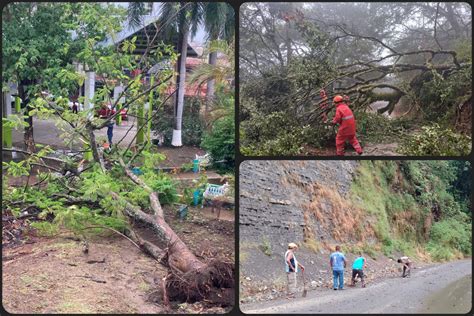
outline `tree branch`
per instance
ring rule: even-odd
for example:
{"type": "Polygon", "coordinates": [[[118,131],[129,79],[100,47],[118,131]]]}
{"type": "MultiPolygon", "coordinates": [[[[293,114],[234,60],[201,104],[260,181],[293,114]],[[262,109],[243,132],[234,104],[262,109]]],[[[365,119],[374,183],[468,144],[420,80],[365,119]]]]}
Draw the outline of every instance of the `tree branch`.
{"type": "MultiPolygon", "coordinates": [[[[32,155],[36,155],[36,153],[29,152],[18,148],[2,148],[2,151],[7,152],[16,152],[23,153],[23,154],[31,156],[32,155]]],[[[48,159],[53,161],[60,162],[64,163],[64,161],[58,158],[50,157],[42,157],[42,159],[48,159]]]]}
{"type": "Polygon", "coordinates": [[[154,211],[155,215],[162,217],[164,216],[163,211],[163,210],[159,201],[158,194],[151,188],[142,180],[137,176],[129,169],[129,165],[125,164],[122,158],[119,158],[119,162],[126,174],[132,181],[146,190],[149,194],[150,205],[154,211]]]}
{"type": "Polygon", "coordinates": [[[441,50],[443,49],[439,42],[437,38],[437,23],[439,10],[440,4],[438,1],[436,9],[436,14],[434,24],[434,38],[438,46],[441,50]]]}
{"type": "MultiPolygon", "coordinates": [[[[131,104],[137,100],[162,84],[168,81],[172,78],[172,74],[165,79],[155,84],[139,94],[134,98],[124,103],[124,106],[121,108],[124,109],[128,108],[131,104]]],[[[100,124],[96,126],[93,126],[93,129],[96,130],[101,129],[107,125],[109,121],[113,120],[116,116],[120,114],[119,110],[117,112],[106,119],[100,124]]]]}

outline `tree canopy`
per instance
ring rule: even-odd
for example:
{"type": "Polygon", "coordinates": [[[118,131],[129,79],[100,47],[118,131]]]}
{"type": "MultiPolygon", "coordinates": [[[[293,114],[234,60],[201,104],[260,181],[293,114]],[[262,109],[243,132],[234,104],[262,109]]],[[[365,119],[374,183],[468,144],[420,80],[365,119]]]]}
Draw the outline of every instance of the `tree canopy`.
{"type": "MultiPolygon", "coordinates": [[[[458,122],[462,115],[460,110],[469,108],[466,103],[470,104],[471,66],[471,10],[469,5],[460,3],[249,3],[241,6],[240,43],[240,56],[241,112],[243,149],[249,153],[269,153],[270,146],[274,152],[302,152],[302,144],[322,146],[331,133],[323,129],[320,123],[321,113],[327,110],[321,108],[320,88],[326,90],[329,99],[338,94],[349,95],[352,109],[362,112],[373,112],[399,118],[416,119],[408,125],[418,127],[438,123],[444,128],[453,128],[470,136],[470,129],[460,128],[458,122]],[[270,117],[274,125],[291,126],[285,129],[269,130],[264,126],[270,117]],[[381,100],[383,105],[372,106],[381,100]],[[292,144],[293,149],[283,144],[292,144]]],[[[465,148],[456,154],[467,154],[465,148]]]]}

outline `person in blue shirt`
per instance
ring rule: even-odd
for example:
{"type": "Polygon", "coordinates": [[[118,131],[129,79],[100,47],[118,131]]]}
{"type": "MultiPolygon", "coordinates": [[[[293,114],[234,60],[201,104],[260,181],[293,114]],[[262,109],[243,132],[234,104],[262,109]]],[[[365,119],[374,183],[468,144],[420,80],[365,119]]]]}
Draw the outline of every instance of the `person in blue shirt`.
{"type": "Polygon", "coordinates": [[[333,271],[333,284],[334,290],[340,289],[338,290],[343,290],[344,286],[344,269],[346,266],[346,259],[343,253],[340,252],[340,246],[338,245],[335,249],[336,251],[331,254],[330,257],[330,265],[333,271]]]}
{"type": "Polygon", "coordinates": [[[362,287],[365,287],[364,276],[363,270],[365,266],[366,260],[362,255],[362,252],[360,252],[358,257],[354,260],[352,267],[352,273],[351,286],[355,286],[355,280],[358,275],[361,279],[362,285],[362,287]]]}

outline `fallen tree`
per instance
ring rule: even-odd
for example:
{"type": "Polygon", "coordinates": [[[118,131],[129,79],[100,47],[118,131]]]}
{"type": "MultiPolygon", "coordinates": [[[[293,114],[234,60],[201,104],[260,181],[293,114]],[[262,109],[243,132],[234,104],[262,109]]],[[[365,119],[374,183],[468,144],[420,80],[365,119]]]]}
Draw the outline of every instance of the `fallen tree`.
{"type": "MultiPolygon", "coordinates": [[[[167,223],[164,214],[158,195],[145,181],[131,172],[129,165],[124,162],[122,158],[117,159],[125,178],[116,180],[119,183],[128,181],[134,184],[125,183],[124,185],[138,186],[149,195],[151,213],[132,203],[124,197],[123,191],[108,191],[102,187],[102,181],[105,183],[115,176],[110,175],[111,170],[99,168],[92,172],[99,173],[98,177],[106,177],[105,179],[91,182],[96,188],[98,194],[96,199],[82,193],[91,189],[80,187],[88,184],[82,179],[80,174],[71,176],[67,181],[67,185],[62,187],[68,190],[62,193],[55,193],[47,197],[51,204],[54,204],[53,200],[59,201],[65,207],[78,207],[82,205],[90,205],[95,208],[108,209],[100,201],[109,197],[118,203],[112,204],[117,212],[122,212],[128,219],[129,224],[120,229],[146,253],[168,268],[168,273],[159,289],[151,294],[150,298],[165,304],[172,302],[189,302],[204,301],[210,305],[231,306],[233,302],[234,284],[234,263],[217,260],[201,261],[195,255],[167,223]],[[133,228],[138,225],[152,232],[154,237],[153,241],[147,241],[133,228]]],[[[20,215],[7,217],[3,220],[20,219],[31,217],[44,218],[47,214],[50,221],[57,216],[64,216],[60,213],[49,211],[50,207],[44,203],[43,196],[35,203],[29,196],[23,201],[12,202],[7,199],[4,204],[6,209],[13,208],[13,203],[20,208],[20,215]],[[34,212],[27,211],[34,208],[34,212]]],[[[65,181],[62,177],[50,180],[50,183],[65,181]]],[[[35,153],[28,153],[29,159],[35,159],[35,153]]],[[[55,162],[61,159],[55,158],[55,162]]],[[[78,215],[76,220],[81,219],[78,215]]]]}
{"type": "Polygon", "coordinates": [[[387,105],[377,111],[381,114],[387,112],[391,114],[395,106],[403,96],[409,97],[414,105],[418,104],[417,95],[425,83],[429,82],[434,77],[444,78],[457,73],[471,71],[471,62],[459,62],[456,51],[436,50],[423,50],[398,52],[377,38],[348,33],[342,26],[336,25],[346,36],[336,36],[333,40],[349,36],[374,42],[391,51],[392,53],[382,57],[366,61],[360,61],[337,67],[338,75],[326,82],[324,86],[306,93],[299,91],[299,95],[305,97],[297,98],[298,103],[315,105],[310,113],[318,112],[317,119],[322,111],[318,108],[324,101],[319,99],[319,90],[331,88],[328,94],[329,100],[337,94],[341,94],[350,96],[354,105],[362,109],[377,101],[387,101],[387,105]],[[408,83],[402,82],[391,82],[386,80],[387,76],[394,75],[399,75],[406,72],[410,74],[410,79],[408,83]],[[399,63],[408,56],[422,59],[423,62],[399,63]],[[388,88],[389,92],[381,92],[376,89],[388,88]],[[444,57],[438,59],[439,55],[444,57]],[[390,60],[394,61],[387,64],[390,60]]]}
{"type": "MultiPolygon", "coordinates": [[[[179,301],[192,302],[205,300],[212,304],[221,304],[225,306],[233,306],[234,272],[233,263],[223,262],[216,260],[206,263],[201,262],[189,249],[169,226],[163,218],[157,214],[151,215],[144,212],[139,208],[127,202],[124,210],[127,215],[135,221],[139,222],[152,229],[159,242],[167,245],[164,255],[160,257],[155,257],[158,253],[147,250],[149,254],[162,262],[170,269],[168,275],[163,280],[163,287],[157,292],[162,295],[154,295],[155,298],[162,299],[166,303],[170,301],[179,301]],[[226,293],[224,299],[220,293],[226,293]]],[[[111,192],[114,199],[120,200],[121,198],[117,193],[111,192]]]]}
{"type": "MultiPolygon", "coordinates": [[[[99,42],[104,41],[107,35],[119,30],[121,22],[119,13],[109,16],[97,5],[82,4],[87,9],[75,16],[82,26],[83,21],[90,23],[90,31],[86,26],[74,40],[66,30],[62,35],[76,45],[68,56],[62,56],[61,63],[38,73],[39,80],[28,88],[28,117],[53,118],[63,127],[65,143],[78,146],[72,141],[79,141],[84,150],[75,150],[74,157],[51,157],[52,149],[48,146],[41,149],[32,143],[26,148],[4,148],[5,152],[18,152],[24,155],[23,160],[3,162],[4,172],[13,178],[28,177],[26,184],[21,187],[7,186],[4,192],[4,208],[12,211],[13,217],[38,218],[32,225],[52,235],[62,228],[70,229],[81,235],[85,227],[106,227],[126,235],[146,253],[168,268],[168,273],[160,288],[153,296],[163,302],[193,302],[200,301],[213,305],[229,306],[233,304],[234,278],[234,263],[215,260],[201,262],[167,223],[160,199],[160,195],[169,196],[164,185],[147,183],[147,179],[135,176],[129,168],[136,160],[144,159],[144,154],[150,147],[151,140],[134,143],[140,133],[144,133],[149,121],[158,114],[157,107],[163,107],[175,92],[170,93],[169,84],[174,74],[173,67],[151,72],[154,66],[163,62],[173,65],[178,57],[173,46],[157,42],[158,34],[164,30],[158,27],[153,37],[147,37],[145,50],[140,56],[136,55],[136,38],[128,38],[110,47],[103,47],[99,42]],[[128,147],[122,148],[117,145],[106,151],[96,139],[96,131],[104,128],[118,117],[121,109],[129,110],[130,115],[137,114],[141,123],[128,147]],[[71,112],[69,106],[70,93],[83,84],[83,77],[73,64],[73,60],[88,67],[88,71],[94,71],[102,87],[98,89],[91,100],[79,100],[84,104],[88,103],[96,106],[77,113],[71,112]],[[96,118],[99,105],[108,105],[116,112],[105,119],[96,118]],[[135,229],[135,225],[143,225],[153,232],[153,241],[147,240],[135,229]],[[147,100],[155,106],[146,115],[143,110],[147,100]],[[111,93],[118,84],[122,91],[112,99],[111,93]],[[28,179],[33,176],[39,178],[36,183],[30,184],[28,179]],[[144,79],[148,73],[151,81],[144,79]],[[92,153],[90,159],[84,153],[92,153]]],[[[19,116],[13,115],[3,121],[14,127],[24,126],[19,116]]],[[[57,9],[46,5],[36,8],[40,10],[57,9]]],[[[164,175],[159,175],[160,180],[167,180],[164,175]]],[[[150,169],[148,174],[154,174],[155,170],[150,169]]],[[[11,80],[16,79],[10,74],[11,80]]]]}

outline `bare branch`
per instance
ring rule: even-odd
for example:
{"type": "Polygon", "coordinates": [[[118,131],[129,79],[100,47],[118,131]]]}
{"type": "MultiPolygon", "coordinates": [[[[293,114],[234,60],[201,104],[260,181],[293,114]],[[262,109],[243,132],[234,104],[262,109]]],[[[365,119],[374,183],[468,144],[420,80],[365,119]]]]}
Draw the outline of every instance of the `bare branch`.
{"type": "Polygon", "coordinates": [[[439,2],[437,3],[436,14],[434,24],[434,38],[438,46],[441,50],[443,49],[439,42],[437,38],[437,23],[439,10],[440,4],[439,2]]]}
{"type": "MultiPolygon", "coordinates": [[[[36,155],[36,153],[29,152],[18,148],[2,148],[2,151],[7,152],[18,152],[27,155],[31,156],[32,155],[36,155]]],[[[44,159],[58,162],[63,163],[65,163],[65,161],[61,159],[53,157],[41,157],[41,159],[44,159]]]]}

